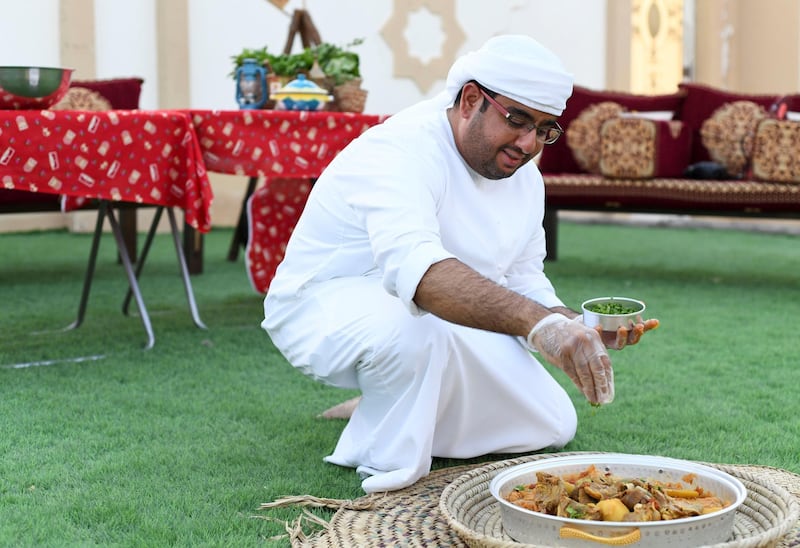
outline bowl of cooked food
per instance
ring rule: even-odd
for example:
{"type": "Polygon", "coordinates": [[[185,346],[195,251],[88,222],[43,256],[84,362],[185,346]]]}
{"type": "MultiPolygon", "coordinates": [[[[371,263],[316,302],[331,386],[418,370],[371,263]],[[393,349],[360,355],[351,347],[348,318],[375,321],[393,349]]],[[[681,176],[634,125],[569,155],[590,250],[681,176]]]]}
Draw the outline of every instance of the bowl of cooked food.
{"type": "Polygon", "coordinates": [[[490,483],[491,494],[499,504],[503,529],[513,539],[519,542],[545,546],[585,547],[600,544],[622,545],[636,543],[653,548],[680,546],[686,548],[723,543],[733,537],[735,511],[746,500],[747,490],[740,480],[718,469],[689,461],[655,456],[607,453],[603,454],[569,455],[539,460],[511,467],[498,473],[490,483]]]}
{"type": "Polygon", "coordinates": [[[46,109],[54,105],[64,97],[68,90],[74,70],[65,68],[33,66],[0,66],[0,109],[12,110],[27,109],[46,109]]]}
{"type": "Polygon", "coordinates": [[[645,303],[639,300],[625,297],[601,297],[584,301],[581,306],[584,324],[590,327],[600,326],[603,331],[616,331],[620,327],[628,328],[642,317],[646,308],[645,303]]]}

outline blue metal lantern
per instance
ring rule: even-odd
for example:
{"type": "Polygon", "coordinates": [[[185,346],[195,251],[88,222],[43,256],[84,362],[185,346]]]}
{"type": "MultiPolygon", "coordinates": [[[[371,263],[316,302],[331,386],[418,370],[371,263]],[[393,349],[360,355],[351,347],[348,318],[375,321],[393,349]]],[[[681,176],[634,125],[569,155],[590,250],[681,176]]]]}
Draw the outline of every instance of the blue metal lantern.
{"type": "Polygon", "coordinates": [[[236,99],[241,109],[258,109],[263,108],[269,97],[269,92],[267,84],[267,69],[261,65],[254,59],[249,58],[243,60],[243,64],[236,70],[236,99]]]}

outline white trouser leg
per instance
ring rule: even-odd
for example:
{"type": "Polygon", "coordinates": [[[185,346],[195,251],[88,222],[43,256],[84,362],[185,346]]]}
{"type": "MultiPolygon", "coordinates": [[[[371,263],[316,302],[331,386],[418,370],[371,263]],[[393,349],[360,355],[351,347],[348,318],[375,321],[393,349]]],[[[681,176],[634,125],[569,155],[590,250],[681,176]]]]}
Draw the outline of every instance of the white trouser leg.
{"type": "Polygon", "coordinates": [[[361,473],[372,475],[362,483],[367,492],[402,488],[430,472],[431,456],[466,458],[490,453],[534,451],[545,447],[561,447],[573,437],[576,429],[576,414],[567,393],[515,338],[454,325],[431,315],[413,317],[397,299],[385,293],[378,278],[332,281],[287,318],[272,338],[290,361],[306,373],[328,384],[362,390],[363,399],[345,428],[333,454],[326,461],[358,468],[361,473]]]}

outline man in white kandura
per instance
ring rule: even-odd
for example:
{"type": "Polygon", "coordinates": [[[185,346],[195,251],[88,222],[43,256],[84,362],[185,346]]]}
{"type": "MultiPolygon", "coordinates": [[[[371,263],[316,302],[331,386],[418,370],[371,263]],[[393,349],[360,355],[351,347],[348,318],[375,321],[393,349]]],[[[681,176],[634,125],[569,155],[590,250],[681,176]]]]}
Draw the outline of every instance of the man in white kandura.
{"type": "Polygon", "coordinates": [[[573,79],[557,57],[529,36],[492,37],[483,47],[458,59],[448,73],[445,92],[398,113],[362,134],[339,154],[316,182],[265,299],[264,329],[289,362],[305,374],[326,384],[362,391],[359,402],[327,462],[356,468],[366,493],[407,487],[430,472],[432,457],[469,458],[491,453],[524,452],[565,446],[576,434],[577,415],[568,394],[536,359],[537,354],[562,370],[592,403],[610,403],[614,396],[613,370],[606,349],[635,344],[658,320],[641,321],[604,341],[598,331],[582,324],[580,315],[563,304],[542,269],[545,255],[543,179],[532,158],[563,133],[556,121],[572,92],[573,79]]]}

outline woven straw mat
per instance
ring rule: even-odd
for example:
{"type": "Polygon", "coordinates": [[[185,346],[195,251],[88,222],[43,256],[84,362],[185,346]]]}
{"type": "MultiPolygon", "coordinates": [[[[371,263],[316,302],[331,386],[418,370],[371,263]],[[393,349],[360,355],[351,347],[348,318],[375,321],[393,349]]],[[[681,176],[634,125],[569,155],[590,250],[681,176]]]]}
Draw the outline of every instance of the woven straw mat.
{"type": "MultiPolygon", "coordinates": [[[[328,523],[307,511],[295,522],[286,524],[287,542],[294,548],[371,547],[407,546],[412,547],[474,547],[532,548],[532,545],[515,542],[503,532],[498,505],[489,492],[489,485],[496,473],[508,467],[536,460],[579,453],[538,454],[480,465],[469,465],[436,470],[410,487],[396,491],[370,494],[354,500],[322,499],[310,496],[289,497],[261,505],[260,510],[289,506],[327,507],[337,509],[328,523]]],[[[776,468],[756,465],[732,465],[701,463],[717,468],[738,478],[747,487],[748,497],[736,513],[733,539],[718,545],[713,548],[775,547],[780,548],[800,547],[800,475],[776,468]]]]}

